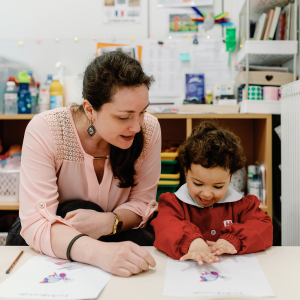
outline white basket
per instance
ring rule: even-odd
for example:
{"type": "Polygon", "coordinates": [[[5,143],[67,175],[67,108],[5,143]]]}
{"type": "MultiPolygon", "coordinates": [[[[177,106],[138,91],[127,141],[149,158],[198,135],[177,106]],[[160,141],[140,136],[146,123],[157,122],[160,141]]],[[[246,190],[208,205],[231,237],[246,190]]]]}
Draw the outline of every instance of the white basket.
{"type": "Polygon", "coordinates": [[[18,170],[0,170],[0,202],[18,202],[19,200],[19,183],[20,171],[18,170]]]}

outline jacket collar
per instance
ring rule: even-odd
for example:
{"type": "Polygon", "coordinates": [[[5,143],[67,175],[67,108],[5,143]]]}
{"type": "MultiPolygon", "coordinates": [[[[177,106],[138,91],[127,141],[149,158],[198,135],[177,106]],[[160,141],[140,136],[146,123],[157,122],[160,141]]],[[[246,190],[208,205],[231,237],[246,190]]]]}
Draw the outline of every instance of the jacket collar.
{"type": "MultiPolygon", "coordinates": [[[[203,208],[203,206],[200,206],[190,195],[187,188],[187,184],[185,184],[181,186],[177,192],[175,192],[175,196],[180,200],[188,204],[196,206],[200,208],[203,208]]],[[[226,194],[223,199],[216,203],[217,204],[225,203],[234,202],[241,200],[242,196],[241,194],[240,194],[230,186],[229,186],[226,194]]]]}

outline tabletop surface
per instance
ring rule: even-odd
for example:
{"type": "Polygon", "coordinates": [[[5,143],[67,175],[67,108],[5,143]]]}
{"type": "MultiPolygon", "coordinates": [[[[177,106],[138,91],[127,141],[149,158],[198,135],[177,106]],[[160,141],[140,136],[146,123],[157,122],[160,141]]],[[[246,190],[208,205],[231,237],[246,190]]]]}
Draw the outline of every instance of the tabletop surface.
{"type": "MultiPolygon", "coordinates": [[[[117,299],[120,300],[147,300],[153,299],[158,300],[162,299],[167,300],[175,299],[179,300],[196,299],[258,299],[253,297],[169,297],[163,296],[164,281],[167,261],[167,256],[153,247],[143,247],[150,252],[156,261],[156,267],[152,268],[148,271],[128,278],[124,278],[113,276],[99,296],[99,300],[117,299]]],[[[277,298],[263,298],[265,299],[300,300],[300,247],[272,247],[267,250],[255,254],[277,298]]],[[[0,283],[18,270],[29,259],[38,253],[30,247],[18,246],[0,246],[0,283]],[[22,249],[25,253],[8,276],[5,272],[22,249]]]]}

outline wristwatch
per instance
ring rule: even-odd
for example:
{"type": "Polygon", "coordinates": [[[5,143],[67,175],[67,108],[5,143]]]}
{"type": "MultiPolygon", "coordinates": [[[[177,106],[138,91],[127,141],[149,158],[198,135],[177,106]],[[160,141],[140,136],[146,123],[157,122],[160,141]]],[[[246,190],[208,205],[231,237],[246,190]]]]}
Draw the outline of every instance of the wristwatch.
{"type": "Polygon", "coordinates": [[[114,215],[115,219],[115,222],[113,226],[113,230],[111,234],[114,234],[120,232],[122,228],[123,224],[123,222],[116,213],[112,212],[110,212],[114,215]]]}

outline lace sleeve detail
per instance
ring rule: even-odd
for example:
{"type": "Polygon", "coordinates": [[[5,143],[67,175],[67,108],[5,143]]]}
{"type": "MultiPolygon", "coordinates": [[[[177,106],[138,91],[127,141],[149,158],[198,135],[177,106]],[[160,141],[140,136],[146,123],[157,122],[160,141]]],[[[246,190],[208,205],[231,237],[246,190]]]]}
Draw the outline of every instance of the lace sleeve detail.
{"type": "Polygon", "coordinates": [[[42,114],[50,128],[52,134],[56,145],[57,151],[57,160],[62,161],[84,162],[84,156],[82,152],[73,128],[71,123],[68,108],[64,107],[63,108],[53,109],[42,113],[42,114]]]}
{"type": "Polygon", "coordinates": [[[144,134],[144,143],[142,152],[139,158],[139,159],[143,159],[144,158],[146,153],[149,146],[150,141],[155,127],[157,122],[158,122],[157,118],[148,113],[146,113],[144,119],[144,121],[142,125],[142,129],[144,134]]]}

